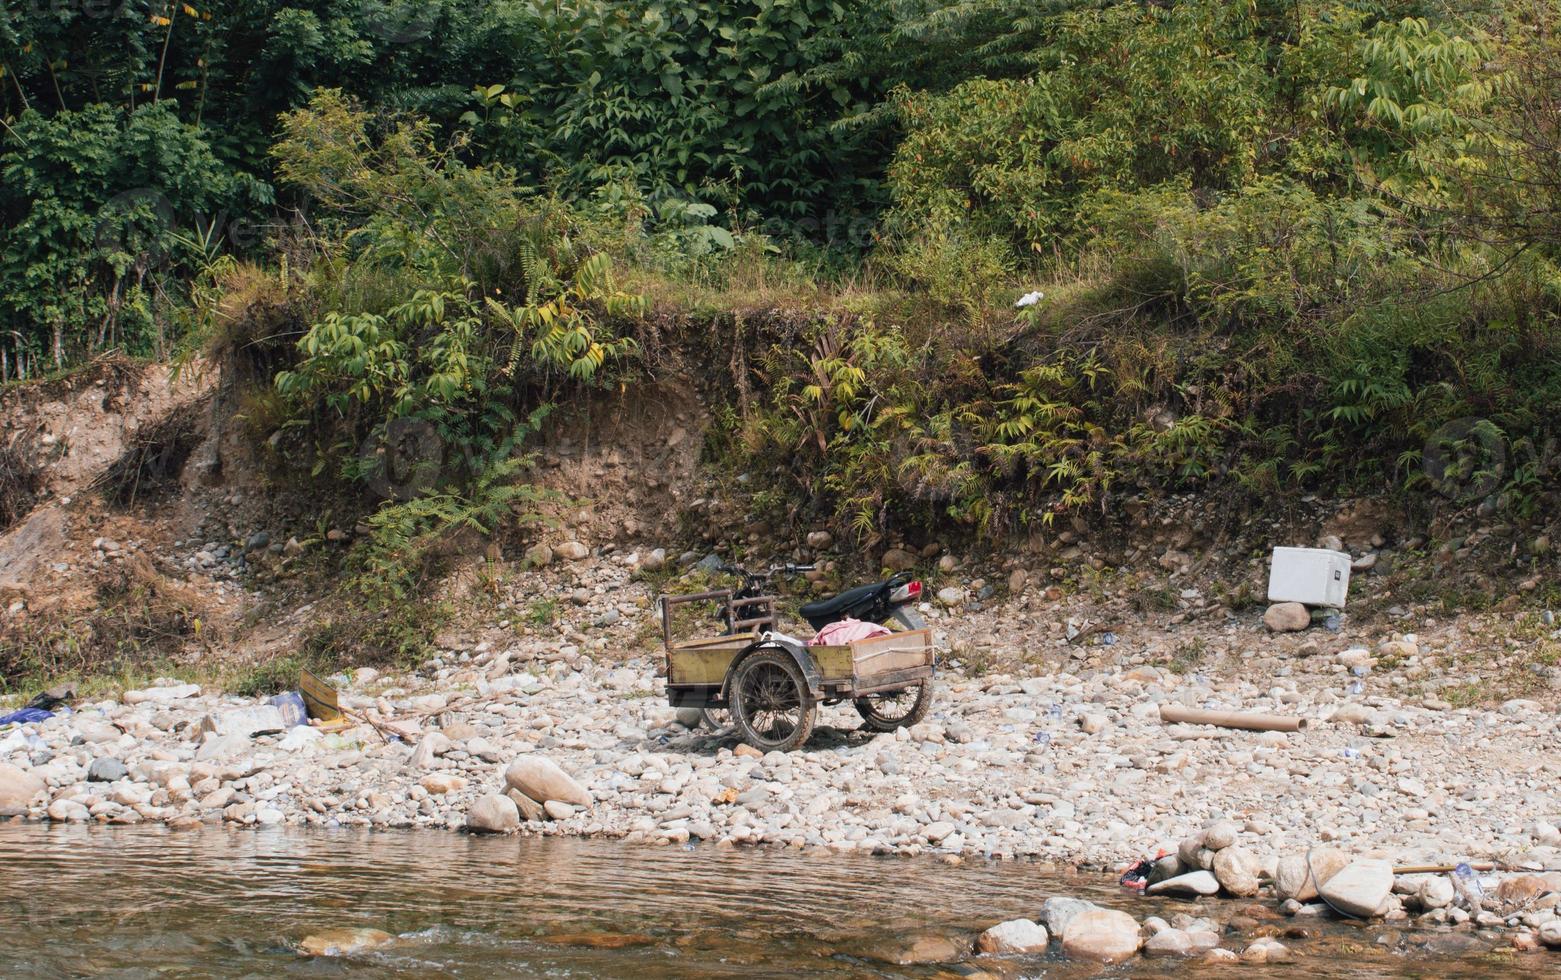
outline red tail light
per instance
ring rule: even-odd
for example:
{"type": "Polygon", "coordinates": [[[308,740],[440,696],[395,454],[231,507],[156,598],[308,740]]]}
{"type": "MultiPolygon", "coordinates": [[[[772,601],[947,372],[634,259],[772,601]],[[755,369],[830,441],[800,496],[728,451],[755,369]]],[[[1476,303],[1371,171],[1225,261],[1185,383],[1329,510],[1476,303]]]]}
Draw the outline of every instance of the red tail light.
{"type": "Polygon", "coordinates": [[[913,580],[899,587],[892,593],[890,599],[892,603],[899,604],[915,601],[919,599],[923,591],[922,582],[913,580]]]}

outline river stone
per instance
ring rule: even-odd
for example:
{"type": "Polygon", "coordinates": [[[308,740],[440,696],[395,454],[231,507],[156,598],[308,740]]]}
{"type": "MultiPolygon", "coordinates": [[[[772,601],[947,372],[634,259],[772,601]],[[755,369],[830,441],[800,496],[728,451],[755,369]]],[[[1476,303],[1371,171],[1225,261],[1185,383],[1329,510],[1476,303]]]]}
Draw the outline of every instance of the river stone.
{"type": "Polygon", "coordinates": [[[1453,900],[1455,892],[1452,882],[1441,876],[1432,876],[1421,880],[1417,889],[1417,896],[1422,908],[1427,911],[1447,907],[1453,900]]]}
{"type": "Polygon", "coordinates": [[[1287,962],[1292,958],[1288,948],[1271,937],[1260,937],[1251,943],[1240,955],[1241,961],[1251,964],[1259,964],[1287,962]]]}
{"type": "Polygon", "coordinates": [[[923,831],[923,835],[929,843],[936,845],[955,832],[956,828],[953,823],[946,821],[939,821],[928,825],[923,831]]]}
{"type": "Polygon", "coordinates": [[[89,767],[87,778],[89,782],[114,782],[128,777],[128,769],[122,761],[113,757],[101,757],[94,760],[89,767]]]}
{"type": "Polygon", "coordinates": [[[32,801],[46,792],[47,788],[45,781],[35,774],[6,763],[0,763],[0,816],[13,816],[26,813],[32,801]]]}
{"type": "Polygon", "coordinates": [[[1234,846],[1217,851],[1214,860],[1213,875],[1224,890],[1233,897],[1251,897],[1257,894],[1260,886],[1259,874],[1262,867],[1257,858],[1245,848],[1234,846]]]}
{"type": "Polygon", "coordinates": [[[47,812],[50,819],[59,822],[85,822],[91,819],[91,815],[87,807],[78,801],[66,799],[59,799],[52,802],[49,806],[47,812]]]}
{"type": "Polygon", "coordinates": [[[507,833],[517,830],[520,825],[520,815],[516,804],[508,797],[498,794],[490,794],[482,797],[468,810],[466,826],[474,832],[487,833],[507,833]]]}
{"type": "Polygon", "coordinates": [[[880,563],[882,567],[892,572],[911,570],[915,565],[917,560],[915,556],[906,550],[898,548],[892,548],[885,552],[880,563]]]}
{"type": "Polygon", "coordinates": [[[1046,899],[1040,912],[1036,917],[1036,921],[1046,927],[1054,937],[1062,938],[1073,919],[1082,913],[1099,909],[1094,903],[1075,898],[1058,896],[1046,899]]]}
{"type": "Polygon", "coordinates": [[[1157,895],[1205,896],[1211,896],[1219,892],[1220,886],[1215,875],[1207,871],[1199,870],[1168,879],[1149,886],[1146,890],[1148,894],[1157,895]]]}
{"type": "Polygon", "coordinates": [[[1526,906],[1545,893],[1552,890],[1546,880],[1536,875],[1520,875],[1501,879],[1495,890],[1495,895],[1498,900],[1513,906],[1526,906]]]}
{"type": "Polygon", "coordinates": [[[1043,951],[1049,943],[1049,937],[1045,928],[1030,919],[1013,919],[988,928],[978,937],[976,945],[979,952],[991,954],[1020,954],[1043,951]]]}
{"type": "Polygon", "coordinates": [[[1320,896],[1336,910],[1361,918],[1374,917],[1391,891],[1394,880],[1392,866],[1386,861],[1378,859],[1357,859],[1323,883],[1319,889],[1320,896]]]}
{"type": "Polygon", "coordinates": [[[434,768],[438,765],[437,759],[450,751],[452,747],[451,739],[441,731],[431,731],[422,736],[406,763],[409,769],[418,770],[434,768]]]}
{"type": "Polygon", "coordinates": [[[163,703],[195,697],[200,693],[200,686],[193,684],[184,684],[165,687],[126,691],[122,699],[126,704],[133,705],[150,702],[163,703]]]}
{"type": "Polygon", "coordinates": [[[591,797],[583,787],[549,759],[533,755],[521,756],[509,766],[505,773],[506,784],[534,800],[544,804],[550,801],[558,801],[584,806],[591,805],[591,797]]]}
{"type": "Polygon", "coordinates": [[[1541,924],[1538,930],[1539,941],[1548,947],[1561,949],[1561,919],[1552,919],[1541,924]]]}
{"type": "Polygon", "coordinates": [[[1241,825],[1232,820],[1220,820],[1209,825],[1204,831],[1202,837],[1202,846],[1210,850],[1217,851],[1231,847],[1236,841],[1241,831],[1241,825]]]}
{"type": "Polygon", "coordinates": [[[328,956],[349,955],[389,943],[395,938],[388,933],[373,928],[336,928],[309,935],[300,942],[300,949],[304,954],[312,956],[328,956]]]}
{"type": "Polygon", "coordinates": [[[1284,602],[1271,605],[1264,614],[1263,621],[1271,632],[1294,632],[1307,629],[1311,622],[1310,613],[1304,604],[1297,602],[1284,602]]]}
{"type": "Polygon", "coordinates": [[[1279,859],[1274,875],[1275,892],[1281,902],[1292,899],[1302,903],[1317,900],[1319,884],[1324,883],[1350,862],[1349,855],[1336,848],[1316,848],[1308,853],[1288,854],[1279,859]]]}
{"type": "Polygon", "coordinates": [[[269,703],[224,711],[220,714],[208,714],[201,721],[199,731],[222,736],[235,735],[248,737],[260,732],[284,731],[288,726],[279,708],[269,703]]]}
{"type": "Polygon", "coordinates": [[[246,735],[214,735],[208,734],[203,740],[195,755],[196,760],[202,762],[232,758],[249,752],[253,747],[253,741],[246,735]]]}
{"type": "Polygon", "coordinates": [[[946,936],[925,934],[892,941],[867,953],[874,958],[898,965],[911,965],[941,963],[958,961],[968,955],[969,947],[946,936]]]}
{"type": "Polygon", "coordinates": [[[548,800],[543,805],[544,812],[551,820],[565,820],[574,815],[575,810],[571,804],[557,800],[548,800]]]}
{"type": "Polygon", "coordinates": [[[1177,853],[1178,858],[1183,868],[1190,869],[1198,867],[1198,854],[1203,848],[1203,835],[1201,832],[1182,839],[1178,844],[1177,853]]]}
{"type": "Polygon", "coordinates": [[[568,561],[576,561],[586,558],[589,554],[589,547],[578,541],[567,541],[557,546],[552,550],[555,556],[568,561]]]}
{"type": "Polygon", "coordinates": [[[1188,933],[1180,929],[1168,928],[1155,933],[1144,945],[1143,950],[1146,957],[1178,957],[1190,955],[1197,951],[1188,933]]]}
{"type": "Polygon", "coordinates": [[[542,805],[519,791],[512,788],[506,791],[505,795],[515,806],[519,813],[520,817],[523,821],[544,820],[546,815],[542,805]]]}
{"type": "Polygon", "coordinates": [[[683,707],[676,710],[675,719],[682,726],[691,730],[700,728],[703,718],[702,709],[689,707],[683,707]]]}
{"type": "Polygon", "coordinates": [[[464,777],[446,772],[435,772],[422,777],[419,784],[432,795],[445,795],[460,790],[468,784],[468,780],[464,777]]]}
{"type": "Polygon", "coordinates": [[[1139,926],[1135,919],[1127,913],[1111,909],[1095,909],[1080,913],[1069,922],[1063,937],[1063,950],[1069,957],[1112,963],[1124,961],[1137,953],[1141,940],[1139,926]]]}

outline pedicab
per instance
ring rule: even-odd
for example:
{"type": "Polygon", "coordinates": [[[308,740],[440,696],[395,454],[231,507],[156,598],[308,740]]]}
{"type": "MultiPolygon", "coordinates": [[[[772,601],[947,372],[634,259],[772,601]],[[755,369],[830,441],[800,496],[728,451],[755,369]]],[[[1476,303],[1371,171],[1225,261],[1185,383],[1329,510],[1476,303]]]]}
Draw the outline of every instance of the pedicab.
{"type": "MultiPolygon", "coordinates": [[[[773,573],[809,571],[811,566],[783,565],[758,574],[725,564],[719,569],[743,576],[743,586],[683,595],[658,596],[666,660],[668,701],[675,707],[728,712],[741,739],[760,751],[791,751],[803,745],[813,732],[819,706],[851,701],[869,731],[889,732],[918,723],[930,708],[936,659],[931,633],[913,613],[892,616],[889,633],[840,644],[816,645],[777,629],[775,597],[765,587],[773,573]],[[720,634],[674,638],[674,611],[688,604],[712,605],[724,628],[720,634]]],[[[887,600],[889,596],[919,595],[921,586],[897,578],[806,605],[800,612],[816,626],[836,618],[836,614],[870,606],[876,590],[887,600]]],[[[892,603],[879,601],[875,607],[886,610],[892,603]]]]}

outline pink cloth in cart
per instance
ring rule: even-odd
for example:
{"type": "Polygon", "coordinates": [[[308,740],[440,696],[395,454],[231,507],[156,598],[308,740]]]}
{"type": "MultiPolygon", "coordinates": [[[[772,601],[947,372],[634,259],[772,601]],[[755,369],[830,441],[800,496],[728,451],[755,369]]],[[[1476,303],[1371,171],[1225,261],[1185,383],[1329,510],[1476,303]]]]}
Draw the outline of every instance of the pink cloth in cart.
{"type": "Polygon", "coordinates": [[[827,625],[810,641],[810,645],[844,646],[854,641],[890,634],[892,631],[878,624],[849,618],[827,625]]]}

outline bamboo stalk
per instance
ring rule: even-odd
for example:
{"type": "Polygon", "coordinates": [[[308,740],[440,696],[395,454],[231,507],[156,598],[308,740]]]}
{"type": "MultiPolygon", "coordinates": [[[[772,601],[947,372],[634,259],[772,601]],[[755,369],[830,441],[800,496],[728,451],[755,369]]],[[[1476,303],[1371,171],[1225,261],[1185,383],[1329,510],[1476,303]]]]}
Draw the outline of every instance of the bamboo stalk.
{"type": "Polygon", "coordinates": [[[1300,717],[1197,709],[1179,705],[1161,704],[1159,710],[1162,721],[1209,725],[1244,730],[1294,732],[1308,728],[1308,721],[1300,717]]]}

